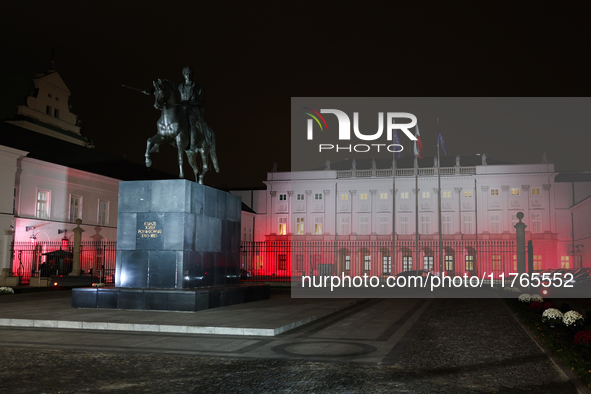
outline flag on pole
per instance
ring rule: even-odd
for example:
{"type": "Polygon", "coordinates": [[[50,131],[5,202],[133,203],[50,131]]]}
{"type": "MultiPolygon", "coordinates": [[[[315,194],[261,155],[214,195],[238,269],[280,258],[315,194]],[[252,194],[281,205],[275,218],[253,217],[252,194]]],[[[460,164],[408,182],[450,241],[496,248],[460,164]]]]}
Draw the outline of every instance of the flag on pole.
{"type": "Polygon", "coordinates": [[[438,127],[438,140],[437,140],[440,146],[443,150],[445,154],[446,156],[447,154],[447,153],[444,141],[441,133],[439,129],[439,124],[438,127]]]}
{"type": "Polygon", "coordinates": [[[419,157],[417,158],[423,159],[422,153],[423,149],[422,141],[420,135],[418,124],[414,127],[416,127],[415,136],[417,139],[414,143],[414,151],[415,157],[419,157]]]}
{"type": "MultiPolygon", "coordinates": [[[[402,146],[401,145],[396,129],[394,129],[393,140],[393,144],[402,146]]],[[[401,155],[401,151],[399,151],[395,153],[396,159],[400,159],[401,155]]],[[[395,149],[395,147],[392,148],[395,149]]]]}

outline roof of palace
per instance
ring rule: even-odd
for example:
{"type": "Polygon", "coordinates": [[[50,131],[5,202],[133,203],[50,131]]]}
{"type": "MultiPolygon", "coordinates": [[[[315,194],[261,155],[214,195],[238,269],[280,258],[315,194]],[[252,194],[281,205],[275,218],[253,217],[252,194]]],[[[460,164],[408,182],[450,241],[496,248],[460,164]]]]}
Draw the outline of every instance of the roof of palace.
{"type": "Polygon", "coordinates": [[[91,149],[26,129],[4,122],[0,122],[0,145],[29,152],[28,157],[68,167],[122,180],[175,179],[175,175],[149,168],[129,161],[121,157],[117,157],[106,154],[95,149],[91,149]]]}

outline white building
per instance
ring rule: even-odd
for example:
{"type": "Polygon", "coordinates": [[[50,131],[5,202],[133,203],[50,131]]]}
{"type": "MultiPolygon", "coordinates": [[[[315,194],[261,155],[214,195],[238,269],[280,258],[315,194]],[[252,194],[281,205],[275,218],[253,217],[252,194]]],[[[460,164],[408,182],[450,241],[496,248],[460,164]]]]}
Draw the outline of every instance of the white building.
{"type": "MultiPolygon", "coordinates": [[[[410,158],[401,160],[397,169],[395,182],[392,177],[391,161],[385,160],[374,168],[368,163],[358,162],[353,170],[348,162],[335,164],[336,170],[267,173],[266,190],[254,190],[251,197],[244,191],[236,192],[255,212],[254,240],[260,242],[290,241],[295,242],[347,242],[358,246],[365,242],[391,243],[394,217],[396,238],[395,272],[408,268],[414,252],[415,231],[418,227],[420,246],[419,268],[437,267],[437,250],[439,235],[439,218],[441,214],[441,231],[447,263],[457,273],[469,271],[479,251],[472,252],[471,248],[487,249],[486,263],[497,271],[502,266],[511,269],[516,263],[515,252],[499,257],[488,249],[514,241],[518,212],[523,212],[527,241],[532,241],[534,270],[591,266],[590,258],[576,259],[577,250],[573,253],[573,240],[591,236],[581,229],[572,231],[574,225],[581,227],[587,226],[591,213],[588,199],[572,208],[575,204],[591,194],[591,179],[574,184],[556,172],[552,163],[522,165],[499,163],[489,159],[489,164],[479,156],[461,158],[462,165],[452,167],[451,157],[441,162],[441,213],[438,209],[438,185],[437,168],[418,168],[418,191],[410,158]],[[418,196],[418,224],[416,211],[418,196]]],[[[380,256],[359,256],[374,265],[390,256],[380,256]]],[[[591,245],[581,253],[591,253],[591,245]]],[[[355,255],[351,250],[351,258],[354,266],[355,255]]],[[[358,270],[360,265],[370,266],[358,260],[358,270]]],[[[371,265],[379,271],[383,267],[371,265]]],[[[421,163],[434,161],[426,159],[421,163]]]]}
{"type": "MultiPolygon", "coordinates": [[[[3,120],[0,124],[0,220],[3,232],[0,247],[2,254],[0,258],[0,285],[4,283],[11,267],[11,260],[18,257],[11,255],[11,244],[40,244],[53,241],[59,244],[66,239],[71,243],[76,219],[82,219],[83,241],[116,241],[118,187],[119,179],[98,174],[55,163],[61,161],[73,161],[72,157],[91,159],[101,154],[87,148],[88,140],[81,135],[77,116],[70,112],[70,92],[57,72],[50,70],[46,73],[38,73],[29,79],[15,77],[15,84],[3,94],[12,96],[3,98],[1,112],[3,120]]],[[[49,251],[41,248],[38,254],[49,251]]]]}
{"type": "Polygon", "coordinates": [[[29,242],[34,235],[37,242],[61,240],[65,235],[57,230],[67,230],[66,235],[69,239],[74,239],[71,230],[75,227],[76,219],[82,219],[83,240],[106,241],[116,241],[118,186],[119,180],[21,156],[17,161],[17,171],[14,184],[15,201],[14,242],[29,242]]]}

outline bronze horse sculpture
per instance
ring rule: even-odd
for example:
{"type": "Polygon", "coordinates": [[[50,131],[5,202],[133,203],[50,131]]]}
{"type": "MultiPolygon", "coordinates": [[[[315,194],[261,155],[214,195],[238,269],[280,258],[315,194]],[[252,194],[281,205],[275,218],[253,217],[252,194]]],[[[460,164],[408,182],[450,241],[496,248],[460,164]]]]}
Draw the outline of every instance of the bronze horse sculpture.
{"type": "Polygon", "coordinates": [[[195,175],[195,180],[202,184],[204,175],[208,170],[208,160],[211,159],[215,170],[219,172],[215,147],[215,137],[203,119],[197,119],[197,124],[191,125],[188,114],[184,108],[178,87],[167,79],[159,79],[153,82],[155,99],[154,107],[162,112],[157,124],[157,134],[147,140],[147,145],[145,155],[145,162],[147,167],[151,166],[150,152],[158,152],[160,144],[168,143],[176,147],[178,152],[179,178],[184,179],[183,164],[183,150],[195,175]],[[202,160],[202,166],[200,172],[196,162],[198,151],[202,160]],[[206,138],[205,133],[206,131],[212,137],[206,138]]]}

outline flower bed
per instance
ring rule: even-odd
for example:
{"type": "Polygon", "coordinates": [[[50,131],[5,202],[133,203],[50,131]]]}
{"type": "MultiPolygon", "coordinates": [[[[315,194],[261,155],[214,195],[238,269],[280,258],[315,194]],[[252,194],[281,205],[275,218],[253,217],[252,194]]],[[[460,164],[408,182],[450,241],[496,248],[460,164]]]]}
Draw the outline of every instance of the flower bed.
{"type": "Polygon", "coordinates": [[[560,310],[553,308],[549,308],[544,311],[542,315],[542,322],[547,323],[552,327],[553,327],[562,323],[563,318],[563,314],[560,310]]]}
{"type": "Polygon", "coordinates": [[[575,336],[574,343],[578,345],[582,345],[591,346],[591,330],[583,330],[578,332],[575,336]]]}
{"type": "Polygon", "coordinates": [[[531,302],[529,306],[529,309],[537,312],[541,311],[543,309],[543,305],[539,302],[533,301],[535,302],[531,302]]]}
{"type": "Polygon", "coordinates": [[[531,302],[534,302],[543,303],[543,299],[540,295],[536,294],[532,294],[534,295],[531,295],[531,302]]]}
{"type": "Polygon", "coordinates": [[[529,294],[524,293],[519,296],[518,299],[520,302],[529,304],[531,301],[531,295],[529,294]]]}
{"type": "Polygon", "coordinates": [[[537,301],[526,303],[521,299],[504,299],[507,304],[521,321],[527,326],[544,346],[555,354],[567,367],[584,380],[587,385],[591,388],[591,322],[583,316],[591,316],[591,310],[582,306],[576,306],[577,311],[572,310],[569,304],[560,301],[535,304],[537,301]],[[544,309],[544,314],[540,315],[540,309],[544,309]]]}
{"type": "Polygon", "coordinates": [[[572,311],[570,311],[566,312],[563,317],[563,323],[565,326],[573,328],[582,327],[584,323],[584,319],[583,317],[579,312],[570,310],[572,311]]]}

